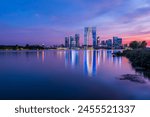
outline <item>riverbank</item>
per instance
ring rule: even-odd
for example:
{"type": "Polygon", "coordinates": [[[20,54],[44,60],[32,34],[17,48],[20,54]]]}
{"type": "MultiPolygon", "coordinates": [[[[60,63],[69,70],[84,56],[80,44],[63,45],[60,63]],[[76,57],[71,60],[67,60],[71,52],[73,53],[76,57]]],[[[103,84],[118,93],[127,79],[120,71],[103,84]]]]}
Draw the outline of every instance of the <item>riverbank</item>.
{"type": "Polygon", "coordinates": [[[131,50],[124,50],[121,54],[121,52],[114,53],[114,56],[123,56],[127,57],[130,61],[132,65],[138,69],[145,69],[150,70],[150,49],[135,49],[131,50]]]}
{"type": "MultiPolygon", "coordinates": [[[[16,45],[0,45],[0,50],[52,50],[50,49],[55,50],[93,50],[106,49],[110,49],[108,50],[112,49],[112,48],[104,47],[93,47],[91,46],[87,47],[83,46],[68,48],[67,48],[63,45],[64,44],[60,45],[47,46],[41,45],[43,46],[39,45],[28,45],[28,44],[24,46],[16,45]]],[[[113,48],[114,49],[124,49],[122,48],[113,48]]]]}

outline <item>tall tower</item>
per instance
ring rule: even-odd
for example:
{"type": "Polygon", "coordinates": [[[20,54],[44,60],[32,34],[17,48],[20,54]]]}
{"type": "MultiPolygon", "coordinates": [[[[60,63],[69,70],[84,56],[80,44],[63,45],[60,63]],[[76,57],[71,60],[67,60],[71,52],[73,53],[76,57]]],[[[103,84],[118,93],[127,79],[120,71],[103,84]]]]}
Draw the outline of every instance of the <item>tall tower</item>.
{"type": "Polygon", "coordinates": [[[92,40],[93,44],[92,44],[94,48],[97,44],[97,40],[96,27],[85,27],[84,30],[84,46],[88,46],[89,45],[90,33],[92,36],[92,40]]]}
{"type": "Polygon", "coordinates": [[[96,27],[92,27],[92,33],[93,43],[93,47],[96,47],[97,45],[97,36],[96,31],[96,27]]]}
{"type": "Polygon", "coordinates": [[[70,48],[74,48],[75,46],[75,40],[73,36],[70,36],[70,48]]]}
{"type": "Polygon", "coordinates": [[[88,33],[89,29],[90,28],[86,27],[84,29],[84,46],[88,46],[88,33]]]}
{"type": "Polygon", "coordinates": [[[67,47],[68,49],[69,45],[69,37],[65,37],[65,47],[67,47]]]}
{"type": "Polygon", "coordinates": [[[75,34],[75,44],[76,42],[75,46],[78,47],[80,46],[79,39],[80,41],[80,35],[79,34],[75,34]]]}

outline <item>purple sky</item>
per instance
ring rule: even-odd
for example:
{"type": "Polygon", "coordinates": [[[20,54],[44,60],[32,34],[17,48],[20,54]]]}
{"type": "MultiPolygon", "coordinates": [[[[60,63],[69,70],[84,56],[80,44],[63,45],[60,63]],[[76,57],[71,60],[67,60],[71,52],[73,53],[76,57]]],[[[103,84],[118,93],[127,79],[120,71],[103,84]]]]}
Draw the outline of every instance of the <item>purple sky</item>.
{"type": "Polygon", "coordinates": [[[28,44],[43,44],[47,45],[58,44],[64,43],[64,37],[78,33],[81,35],[81,43],[83,43],[83,35],[84,27],[89,26],[96,26],[98,35],[103,39],[113,38],[111,36],[119,36],[124,38],[124,42],[128,42],[132,40],[145,40],[150,42],[150,0],[1,0],[0,3],[0,45],[5,44],[23,44],[21,45],[28,44]]]}

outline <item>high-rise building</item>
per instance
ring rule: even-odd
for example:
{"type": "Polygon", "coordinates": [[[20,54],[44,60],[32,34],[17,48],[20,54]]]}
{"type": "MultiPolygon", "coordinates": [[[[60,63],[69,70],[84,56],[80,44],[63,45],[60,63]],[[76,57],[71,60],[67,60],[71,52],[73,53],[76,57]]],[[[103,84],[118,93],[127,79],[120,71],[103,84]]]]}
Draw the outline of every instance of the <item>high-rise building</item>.
{"type": "Polygon", "coordinates": [[[114,46],[118,44],[118,37],[113,37],[113,44],[114,46]]]}
{"type": "Polygon", "coordinates": [[[101,45],[100,44],[100,37],[98,35],[97,40],[97,46],[101,45]]]}
{"type": "Polygon", "coordinates": [[[65,47],[68,48],[69,46],[69,37],[65,37],[65,47]]]}
{"type": "Polygon", "coordinates": [[[106,43],[107,47],[112,47],[113,43],[112,44],[112,39],[108,39],[107,41],[106,39],[106,43]]]}
{"type": "Polygon", "coordinates": [[[79,43],[80,39],[80,35],[79,34],[75,34],[75,42],[76,42],[75,46],[78,47],[80,46],[80,41],[79,43]]]}
{"type": "Polygon", "coordinates": [[[97,40],[96,31],[96,27],[85,27],[84,32],[84,45],[87,46],[89,45],[90,34],[92,34],[92,38],[93,44],[92,43],[93,47],[97,46],[97,40]]]}
{"type": "Polygon", "coordinates": [[[102,40],[101,43],[102,46],[106,45],[106,41],[102,40]]]}
{"type": "Polygon", "coordinates": [[[113,38],[113,46],[117,48],[122,46],[122,38],[114,37],[113,38]]]}
{"type": "Polygon", "coordinates": [[[122,38],[118,38],[118,43],[121,47],[122,45],[122,38]]]}
{"type": "Polygon", "coordinates": [[[97,46],[97,38],[96,31],[96,27],[92,27],[92,32],[93,44],[94,47],[97,46]]]}
{"type": "Polygon", "coordinates": [[[74,48],[76,43],[73,36],[70,36],[70,48],[74,48]]]}

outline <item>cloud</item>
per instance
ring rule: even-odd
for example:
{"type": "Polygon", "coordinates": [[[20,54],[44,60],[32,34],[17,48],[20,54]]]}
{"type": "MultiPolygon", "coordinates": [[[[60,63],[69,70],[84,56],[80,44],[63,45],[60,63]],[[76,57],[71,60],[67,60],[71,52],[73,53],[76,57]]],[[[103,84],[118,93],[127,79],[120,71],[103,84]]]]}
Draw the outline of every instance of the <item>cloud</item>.
{"type": "MultiPolygon", "coordinates": [[[[89,0],[49,0],[51,1],[45,0],[24,0],[16,2],[12,2],[11,0],[6,0],[2,0],[0,6],[0,20],[1,24],[7,24],[2,26],[1,25],[0,34],[0,42],[5,41],[1,38],[9,39],[7,38],[14,38],[16,42],[21,40],[33,42],[33,40],[36,42],[43,42],[41,41],[49,42],[49,41],[53,43],[54,37],[57,42],[63,42],[65,35],[74,35],[74,33],[79,33],[83,36],[83,31],[85,26],[97,26],[97,30],[99,35],[105,39],[110,38],[113,36],[131,37],[135,37],[137,35],[148,35],[150,28],[150,1],[148,0],[89,0]],[[8,5],[9,1],[12,3],[8,5]]],[[[13,43],[13,40],[8,40],[13,43]]]]}

